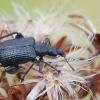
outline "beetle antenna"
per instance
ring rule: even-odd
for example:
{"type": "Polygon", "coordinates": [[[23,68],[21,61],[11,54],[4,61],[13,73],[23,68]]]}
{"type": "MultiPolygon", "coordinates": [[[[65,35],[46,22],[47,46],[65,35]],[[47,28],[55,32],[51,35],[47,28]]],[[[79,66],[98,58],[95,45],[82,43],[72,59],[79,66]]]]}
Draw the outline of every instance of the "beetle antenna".
{"type": "Polygon", "coordinates": [[[65,48],[72,45],[71,43],[69,44],[68,44],[64,47],[63,47],[61,51],[64,51],[65,48]]]}
{"type": "Polygon", "coordinates": [[[75,71],[75,70],[69,63],[65,57],[66,56],[63,56],[65,60],[73,71],[75,71]]]}
{"type": "MultiPolygon", "coordinates": [[[[75,71],[75,69],[70,65],[65,56],[64,54],[63,56],[65,60],[73,71],[75,71]]],[[[71,44],[72,43],[68,44],[60,51],[64,52],[64,49],[67,47],[73,45],[71,44]]]]}

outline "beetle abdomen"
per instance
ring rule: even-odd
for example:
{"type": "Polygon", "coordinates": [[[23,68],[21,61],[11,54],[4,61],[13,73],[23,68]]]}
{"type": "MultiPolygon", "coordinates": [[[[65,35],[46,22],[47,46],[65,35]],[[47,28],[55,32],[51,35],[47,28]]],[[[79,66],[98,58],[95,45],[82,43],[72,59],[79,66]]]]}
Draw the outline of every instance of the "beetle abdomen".
{"type": "Polygon", "coordinates": [[[32,60],[36,57],[36,54],[34,48],[31,46],[25,46],[21,45],[23,46],[9,46],[5,49],[1,49],[0,52],[0,63],[4,64],[5,65],[12,65],[24,63],[32,60]]]}
{"type": "Polygon", "coordinates": [[[5,41],[0,44],[0,63],[2,63],[4,65],[12,65],[24,63],[29,61],[35,58],[36,56],[36,54],[33,47],[35,43],[35,42],[34,38],[30,37],[28,38],[23,38],[13,39],[5,41]]]}

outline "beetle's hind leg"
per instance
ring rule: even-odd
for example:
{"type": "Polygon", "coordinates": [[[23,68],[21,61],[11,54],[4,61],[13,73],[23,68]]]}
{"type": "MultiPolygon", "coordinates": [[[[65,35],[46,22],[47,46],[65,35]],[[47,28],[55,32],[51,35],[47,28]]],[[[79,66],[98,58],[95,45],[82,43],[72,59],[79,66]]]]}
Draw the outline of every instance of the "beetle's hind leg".
{"type": "Polygon", "coordinates": [[[17,38],[24,38],[24,36],[20,33],[18,32],[16,36],[14,37],[17,38]]]}
{"type": "Polygon", "coordinates": [[[2,79],[5,75],[5,73],[14,74],[18,72],[20,68],[20,66],[16,65],[12,65],[14,66],[10,66],[6,68],[5,69],[1,74],[0,81],[0,83],[2,79]]]}
{"type": "Polygon", "coordinates": [[[15,38],[24,38],[24,37],[21,33],[17,32],[13,32],[11,33],[10,33],[0,37],[0,39],[1,39],[11,36],[15,34],[17,34],[15,38]]]}
{"type": "Polygon", "coordinates": [[[49,38],[44,38],[42,42],[43,43],[47,46],[51,46],[51,44],[49,38]]]}

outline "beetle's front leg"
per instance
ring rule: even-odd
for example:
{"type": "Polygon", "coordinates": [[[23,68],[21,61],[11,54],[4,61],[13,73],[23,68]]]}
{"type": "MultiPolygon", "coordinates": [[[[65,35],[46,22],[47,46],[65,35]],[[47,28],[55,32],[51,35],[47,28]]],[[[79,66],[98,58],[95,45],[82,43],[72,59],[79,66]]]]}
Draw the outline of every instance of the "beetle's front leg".
{"type": "Polygon", "coordinates": [[[27,74],[31,69],[33,66],[37,61],[37,59],[35,59],[34,58],[33,63],[29,68],[21,79],[21,82],[25,80],[24,79],[27,74]]]}
{"type": "Polygon", "coordinates": [[[52,68],[59,73],[62,71],[58,70],[48,63],[43,60],[43,57],[40,57],[39,60],[44,63],[48,65],[48,66],[52,68]]]}

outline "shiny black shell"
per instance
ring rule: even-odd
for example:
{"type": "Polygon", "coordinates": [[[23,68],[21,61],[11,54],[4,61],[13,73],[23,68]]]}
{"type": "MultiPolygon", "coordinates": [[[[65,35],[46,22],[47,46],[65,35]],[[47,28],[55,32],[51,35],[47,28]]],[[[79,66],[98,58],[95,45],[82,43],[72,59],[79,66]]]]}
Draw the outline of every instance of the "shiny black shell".
{"type": "Polygon", "coordinates": [[[2,65],[8,65],[6,66],[11,65],[15,65],[24,63],[30,61],[35,60],[33,59],[37,56],[36,55],[34,48],[35,41],[34,38],[30,37],[29,38],[25,38],[13,39],[5,41],[0,44],[0,63],[4,64],[2,65]]]}

